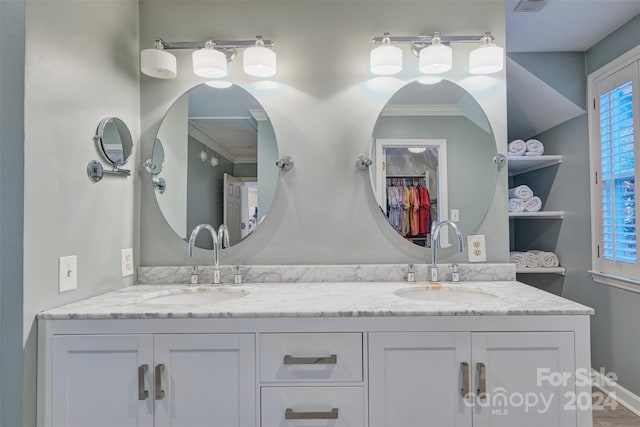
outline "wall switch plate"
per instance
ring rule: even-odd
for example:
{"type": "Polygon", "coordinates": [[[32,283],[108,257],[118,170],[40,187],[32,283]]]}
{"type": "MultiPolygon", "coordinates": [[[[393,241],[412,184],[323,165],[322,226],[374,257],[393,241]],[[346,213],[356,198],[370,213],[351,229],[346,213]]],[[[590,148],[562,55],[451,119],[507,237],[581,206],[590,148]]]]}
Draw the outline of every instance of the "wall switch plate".
{"type": "Polygon", "coordinates": [[[60,293],[72,290],[77,288],[77,256],[72,256],[58,257],[58,285],[60,293]]]}
{"type": "Polygon", "coordinates": [[[126,277],[134,274],[133,252],[132,248],[121,249],[121,265],[122,277],[126,277]]]}
{"type": "Polygon", "coordinates": [[[451,209],[450,214],[450,220],[453,222],[458,222],[459,220],[459,210],[457,209],[451,209]]]}
{"type": "Polygon", "coordinates": [[[468,254],[469,262],[486,262],[486,254],[485,235],[467,235],[468,247],[468,254]]]}

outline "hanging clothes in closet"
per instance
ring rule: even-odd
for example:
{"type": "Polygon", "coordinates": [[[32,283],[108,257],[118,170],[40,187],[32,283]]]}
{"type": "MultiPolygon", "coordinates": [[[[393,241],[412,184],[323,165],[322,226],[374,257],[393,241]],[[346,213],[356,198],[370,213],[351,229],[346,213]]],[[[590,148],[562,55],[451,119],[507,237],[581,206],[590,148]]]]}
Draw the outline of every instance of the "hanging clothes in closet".
{"type": "Polygon", "coordinates": [[[430,231],[431,220],[431,205],[430,196],[422,178],[418,179],[414,177],[410,178],[393,177],[387,179],[387,217],[388,221],[402,236],[411,240],[416,240],[424,242],[430,231]]]}

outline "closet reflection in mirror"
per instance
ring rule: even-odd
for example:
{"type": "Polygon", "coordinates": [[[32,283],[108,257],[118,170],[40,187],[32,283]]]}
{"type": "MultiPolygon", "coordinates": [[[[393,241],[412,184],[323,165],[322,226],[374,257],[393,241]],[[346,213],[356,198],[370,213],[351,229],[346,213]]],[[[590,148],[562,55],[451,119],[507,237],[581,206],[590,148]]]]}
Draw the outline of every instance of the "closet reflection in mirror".
{"type": "MultiPolygon", "coordinates": [[[[161,176],[167,181],[167,189],[162,193],[155,191],[156,199],[166,221],[181,238],[186,240],[196,225],[206,223],[218,228],[220,224],[225,223],[229,230],[230,244],[234,245],[251,234],[268,211],[276,188],[278,171],[274,164],[278,157],[277,145],[273,128],[261,105],[251,94],[236,85],[223,89],[213,88],[201,83],[176,100],[165,116],[158,131],[157,139],[161,140],[164,153],[164,165],[161,176]]],[[[195,244],[202,248],[212,248],[211,237],[202,232],[195,244]]]]}
{"type": "MultiPolygon", "coordinates": [[[[487,118],[480,106],[470,94],[454,83],[444,80],[436,84],[427,85],[416,82],[409,83],[394,94],[383,109],[374,127],[371,154],[374,164],[370,167],[371,181],[377,201],[389,224],[405,239],[417,245],[430,247],[430,229],[432,222],[450,219],[450,211],[456,209],[460,217],[457,223],[463,233],[468,234],[477,226],[489,207],[495,191],[497,169],[492,160],[497,151],[494,137],[487,118]]],[[[440,246],[448,246],[449,238],[448,233],[442,233],[440,246]]]]}

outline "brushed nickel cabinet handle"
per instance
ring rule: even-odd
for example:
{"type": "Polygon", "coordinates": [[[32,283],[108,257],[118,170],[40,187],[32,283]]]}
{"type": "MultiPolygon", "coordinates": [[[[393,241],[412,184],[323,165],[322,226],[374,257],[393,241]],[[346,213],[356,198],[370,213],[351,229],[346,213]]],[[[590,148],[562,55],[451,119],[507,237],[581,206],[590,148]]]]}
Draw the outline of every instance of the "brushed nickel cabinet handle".
{"type": "Polygon", "coordinates": [[[465,399],[469,397],[470,389],[469,364],[466,362],[461,362],[461,366],[463,378],[463,386],[461,390],[461,394],[464,400],[465,399]]]}
{"type": "Polygon", "coordinates": [[[155,368],[155,400],[162,400],[165,396],[165,392],[162,388],[162,375],[165,369],[165,364],[158,364],[155,368]]]}
{"type": "Polygon", "coordinates": [[[145,400],[148,398],[149,394],[148,390],[145,389],[145,375],[148,370],[148,364],[144,364],[139,366],[138,371],[138,400],[145,400]]]}
{"type": "Polygon", "coordinates": [[[337,354],[333,354],[329,356],[311,357],[297,357],[289,355],[284,355],[284,365],[301,364],[337,364],[337,354]]]}
{"type": "Polygon", "coordinates": [[[476,367],[478,372],[479,378],[479,387],[477,391],[477,395],[480,400],[486,400],[486,367],[484,363],[477,363],[476,367]]]}
{"type": "Polygon", "coordinates": [[[296,412],[290,408],[285,409],[285,419],[292,420],[301,420],[324,419],[338,419],[338,408],[334,408],[329,412],[296,412]]]}

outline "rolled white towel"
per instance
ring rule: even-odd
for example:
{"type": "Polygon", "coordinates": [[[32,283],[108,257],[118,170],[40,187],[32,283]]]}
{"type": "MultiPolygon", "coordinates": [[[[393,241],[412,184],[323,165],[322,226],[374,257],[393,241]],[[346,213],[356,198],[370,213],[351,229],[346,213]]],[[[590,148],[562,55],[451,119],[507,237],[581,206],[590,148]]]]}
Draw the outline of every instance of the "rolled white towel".
{"type": "Polygon", "coordinates": [[[509,189],[509,198],[516,198],[521,199],[525,201],[531,199],[534,195],[533,191],[526,185],[522,185],[509,189]]]}
{"type": "Polygon", "coordinates": [[[559,267],[559,262],[558,258],[555,253],[551,252],[533,250],[528,252],[534,253],[538,257],[542,267],[548,268],[555,267],[559,267]]]}
{"type": "Polygon", "coordinates": [[[509,211],[512,212],[524,212],[525,208],[525,202],[523,199],[515,198],[510,198],[509,201],[509,211]]]}
{"type": "Polygon", "coordinates": [[[525,154],[529,156],[536,155],[542,155],[544,152],[544,146],[539,140],[535,139],[530,139],[526,141],[526,152],[525,154]]]}
{"type": "Polygon", "coordinates": [[[529,251],[524,253],[524,257],[525,263],[527,268],[536,268],[541,267],[541,263],[539,257],[534,253],[529,251]]]}
{"type": "Polygon", "coordinates": [[[516,252],[510,252],[510,262],[515,264],[517,268],[525,268],[526,266],[524,253],[515,251],[516,252]]]}
{"type": "Polygon", "coordinates": [[[516,139],[518,140],[511,141],[508,145],[508,155],[511,156],[520,156],[524,155],[527,150],[527,146],[525,141],[520,139],[516,139]]]}
{"type": "Polygon", "coordinates": [[[524,210],[527,212],[537,212],[541,210],[542,208],[542,202],[539,196],[533,196],[531,199],[524,201],[524,210]]]}

